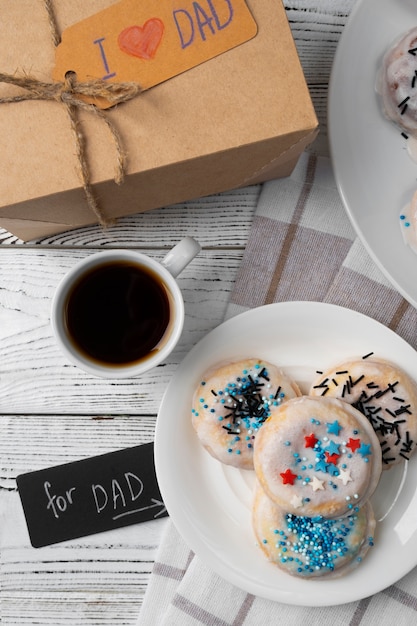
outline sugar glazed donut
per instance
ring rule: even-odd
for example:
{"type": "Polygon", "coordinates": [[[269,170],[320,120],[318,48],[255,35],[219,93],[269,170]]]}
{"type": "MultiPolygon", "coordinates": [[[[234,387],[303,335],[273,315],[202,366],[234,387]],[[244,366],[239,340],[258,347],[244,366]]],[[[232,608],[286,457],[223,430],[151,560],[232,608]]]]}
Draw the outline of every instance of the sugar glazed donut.
{"type": "Polygon", "coordinates": [[[411,454],[415,451],[417,443],[417,386],[409,376],[397,366],[384,360],[369,355],[364,358],[348,360],[320,373],[310,389],[310,395],[340,398],[360,411],[368,420],[373,427],[378,437],[382,452],[383,470],[397,463],[409,459],[411,454]]]}
{"type": "Polygon", "coordinates": [[[368,551],[374,544],[375,517],[369,501],[362,508],[355,507],[350,515],[335,519],[313,518],[287,513],[268,498],[262,489],[258,487],[255,493],[252,515],[253,529],[259,545],[269,561],[288,573],[297,577],[326,579],[344,575],[349,571],[359,565],[368,551]]]}
{"type": "Polygon", "coordinates": [[[405,34],[391,46],[384,56],[377,80],[377,90],[381,97],[383,112],[385,116],[405,132],[413,135],[417,134],[417,27],[414,27],[405,34]]]}
{"type": "Polygon", "coordinates": [[[350,405],[338,399],[303,396],[288,401],[280,406],[266,422],[256,438],[254,453],[254,467],[259,483],[270,499],[287,512],[300,516],[335,518],[352,513],[354,507],[361,506],[374,492],[381,474],[381,449],[373,428],[361,413],[350,405]]]}
{"type": "Polygon", "coordinates": [[[271,416],[282,403],[301,394],[297,384],[276,366],[260,359],[249,358],[213,367],[204,374],[194,394],[192,406],[192,424],[202,444],[212,456],[223,463],[244,469],[253,469],[253,445],[258,432],[267,418],[271,416]]]}

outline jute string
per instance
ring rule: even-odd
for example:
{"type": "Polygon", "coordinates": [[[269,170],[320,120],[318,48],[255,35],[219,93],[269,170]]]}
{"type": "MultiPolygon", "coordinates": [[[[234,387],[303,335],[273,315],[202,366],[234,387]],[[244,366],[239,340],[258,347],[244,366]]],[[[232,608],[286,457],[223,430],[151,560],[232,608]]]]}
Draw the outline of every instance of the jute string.
{"type": "MultiPolygon", "coordinates": [[[[7,74],[0,72],[0,82],[11,84],[25,89],[27,93],[13,96],[0,98],[0,103],[13,103],[31,100],[55,101],[64,105],[66,109],[75,141],[77,160],[80,177],[89,208],[93,211],[100,224],[105,227],[113,223],[112,219],[106,218],[95,197],[90,180],[90,170],[86,154],[86,140],[78,119],[78,111],[83,110],[89,112],[104,122],[109,130],[115,146],[117,156],[114,180],[118,184],[123,183],[126,166],[126,157],[119,134],[114,125],[104,112],[96,106],[83,100],[79,96],[87,96],[91,98],[103,98],[113,106],[127,101],[138,95],[142,91],[138,83],[108,83],[100,79],[83,82],[78,82],[75,73],[68,72],[63,82],[43,82],[29,76],[19,76],[7,74]]],[[[44,0],[54,46],[60,44],[60,37],[51,0],[44,0]]]]}

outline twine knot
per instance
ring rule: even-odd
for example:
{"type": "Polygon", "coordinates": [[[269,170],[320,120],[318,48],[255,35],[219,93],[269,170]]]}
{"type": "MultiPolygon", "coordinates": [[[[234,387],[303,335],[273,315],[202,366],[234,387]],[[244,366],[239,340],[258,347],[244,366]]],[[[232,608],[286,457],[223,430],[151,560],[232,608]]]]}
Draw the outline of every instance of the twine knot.
{"type": "Polygon", "coordinates": [[[129,82],[117,83],[109,83],[99,79],[95,79],[84,82],[78,82],[75,72],[67,72],[63,82],[42,82],[30,76],[19,76],[0,73],[0,82],[8,83],[27,90],[29,94],[0,99],[3,102],[14,102],[33,99],[42,100],[53,100],[81,108],[88,108],[88,103],[82,98],[97,99],[105,99],[112,106],[122,103],[138,95],[141,90],[138,84],[129,82]]]}
{"type": "Polygon", "coordinates": [[[77,115],[77,110],[84,110],[94,115],[104,121],[110,132],[116,147],[117,156],[115,176],[115,182],[120,185],[123,181],[125,172],[126,156],[122,148],[122,142],[116,129],[104,112],[95,105],[87,102],[82,98],[97,99],[104,99],[112,106],[125,102],[137,96],[141,91],[140,86],[136,83],[125,82],[121,83],[109,83],[99,79],[95,79],[84,82],[78,82],[75,72],[68,72],[63,82],[43,82],[30,76],[20,76],[2,73],[0,71],[0,81],[24,89],[26,93],[0,98],[0,103],[13,103],[31,100],[53,101],[64,104],[68,113],[76,144],[79,171],[88,204],[102,226],[107,226],[111,224],[112,220],[105,218],[95,199],[90,182],[90,174],[85,151],[85,137],[79,130],[77,115]]]}

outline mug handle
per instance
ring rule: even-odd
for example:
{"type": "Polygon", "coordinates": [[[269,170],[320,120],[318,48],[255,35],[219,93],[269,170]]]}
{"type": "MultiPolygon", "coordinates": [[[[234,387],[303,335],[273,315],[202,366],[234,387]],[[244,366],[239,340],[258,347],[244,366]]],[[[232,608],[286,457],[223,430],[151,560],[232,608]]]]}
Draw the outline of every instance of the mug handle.
{"type": "Polygon", "coordinates": [[[183,270],[201,250],[200,244],[192,237],[185,237],[171,249],[161,262],[161,263],[171,274],[175,279],[183,270]]]}

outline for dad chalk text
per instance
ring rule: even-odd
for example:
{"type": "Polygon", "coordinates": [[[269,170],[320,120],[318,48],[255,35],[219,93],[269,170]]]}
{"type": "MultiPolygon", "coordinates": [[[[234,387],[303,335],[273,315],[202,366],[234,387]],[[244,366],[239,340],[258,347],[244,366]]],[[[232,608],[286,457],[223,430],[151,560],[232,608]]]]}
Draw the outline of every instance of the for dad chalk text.
{"type": "MultiPolygon", "coordinates": [[[[108,484],[94,483],[90,485],[90,492],[92,500],[94,504],[94,509],[97,514],[101,514],[105,511],[111,515],[114,520],[127,515],[131,515],[151,508],[160,507],[161,511],[156,513],[153,517],[161,515],[164,509],[162,501],[155,499],[151,499],[151,504],[140,508],[131,508],[140,497],[144,488],[142,480],[135,473],[127,471],[121,480],[113,478],[108,484]]],[[[44,488],[47,504],[47,508],[57,520],[64,514],[76,503],[77,493],[77,487],[71,487],[67,489],[62,493],[55,493],[53,486],[49,481],[44,481],[44,488]]]]}

